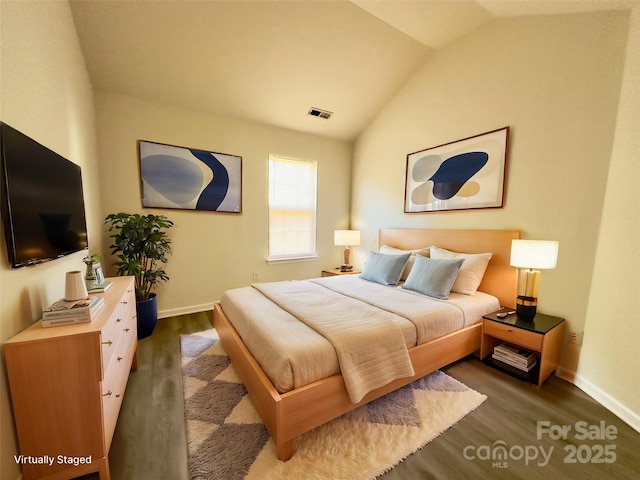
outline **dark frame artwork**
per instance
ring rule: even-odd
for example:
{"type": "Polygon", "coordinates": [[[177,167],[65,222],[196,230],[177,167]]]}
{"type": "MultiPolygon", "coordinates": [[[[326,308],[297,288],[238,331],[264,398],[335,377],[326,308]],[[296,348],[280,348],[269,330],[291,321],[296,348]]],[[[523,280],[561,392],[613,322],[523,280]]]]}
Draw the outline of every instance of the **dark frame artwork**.
{"type": "Polygon", "coordinates": [[[139,139],[138,144],[143,207],[198,210],[239,213],[242,211],[242,157],[196,149],[163,144],[139,139]]]}
{"type": "Polygon", "coordinates": [[[407,155],[406,168],[404,213],[412,213],[485,208],[498,208],[503,207],[509,127],[499,129],[412,153],[407,155]]]}

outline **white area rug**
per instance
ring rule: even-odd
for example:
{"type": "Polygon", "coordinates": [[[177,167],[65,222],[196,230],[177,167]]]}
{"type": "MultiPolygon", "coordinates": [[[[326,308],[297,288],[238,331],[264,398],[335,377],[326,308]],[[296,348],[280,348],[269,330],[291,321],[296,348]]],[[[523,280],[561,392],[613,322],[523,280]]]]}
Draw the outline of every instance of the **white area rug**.
{"type": "Polygon", "coordinates": [[[481,404],[486,397],[445,374],[438,371],[305,434],[296,440],[294,457],[285,463],[277,459],[275,447],[248,397],[245,389],[224,351],[214,329],[181,337],[182,362],[185,408],[191,480],[230,480],[234,479],[259,480],[326,480],[369,479],[377,477],[432,440],[481,404]]]}

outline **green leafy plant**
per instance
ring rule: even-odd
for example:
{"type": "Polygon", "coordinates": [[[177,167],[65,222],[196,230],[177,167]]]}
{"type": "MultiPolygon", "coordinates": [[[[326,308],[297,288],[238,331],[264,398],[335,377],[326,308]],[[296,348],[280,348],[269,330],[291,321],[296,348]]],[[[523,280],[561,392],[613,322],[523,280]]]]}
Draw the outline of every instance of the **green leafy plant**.
{"type": "MultiPolygon", "coordinates": [[[[101,253],[93,253],[83,258],[83,262],[87,267],[85,275],[85,279],[87,282],[91,282],[96,280],[96,276],[94,270],[94,263],[101,259],[101,253]]],[[[90,288],[90,283],[88,283],[87,288],[90,288]]]]}
{"type": "Polygon", "coordinates": [[[161,264],[166,264],[171,253],[171,240],[167,235],[166,230],[174,225],[165,215],[145,215],[122,213],[108,215],[103,222],[109,226],[107,230],[114,242],[110,247],[112,255],[116,255],[117,259],[113,264],[117,269],[117,275],[133,275],[135,279],[136,300],[141,301],[149,299],[152,290],[157,283],[170,280],[161,264]]]}
{"type": "Polygon", "coordinates": [[[83,262],[88,266],[92,267],[95,262],[101,259],[101,254],[99,253],[95,253],[87,256],[83,258],[83,262]]]}

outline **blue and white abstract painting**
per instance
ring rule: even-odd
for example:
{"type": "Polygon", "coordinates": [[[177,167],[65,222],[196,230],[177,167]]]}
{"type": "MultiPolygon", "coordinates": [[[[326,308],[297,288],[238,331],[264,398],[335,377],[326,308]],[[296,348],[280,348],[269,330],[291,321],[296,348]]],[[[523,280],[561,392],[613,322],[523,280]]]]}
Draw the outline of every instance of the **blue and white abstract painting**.
{"type": "Polygon", "coordinates": [[[140,164],[142,184],[142,202],[144,207],[203,210],[240,213],[242,208],[241,184],[242,180],[242,157],[140,140],[139,144],[140,164]]]}
{"type": "Polygon", "coordinates": [[[417,152],[407,155],[405,190],[405,213],[499,207],[503,205],[508,132],[509,127],[500,129],[417,152]]]}

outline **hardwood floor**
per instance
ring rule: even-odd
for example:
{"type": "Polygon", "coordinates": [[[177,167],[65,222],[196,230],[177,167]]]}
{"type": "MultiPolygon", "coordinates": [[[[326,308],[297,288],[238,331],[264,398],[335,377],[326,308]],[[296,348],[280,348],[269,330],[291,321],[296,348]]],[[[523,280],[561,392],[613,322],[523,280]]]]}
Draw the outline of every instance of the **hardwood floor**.
{"type": "MultiPolygon", "coordinates": [[[[480,407],[381,478],[387,480],[491,478],[498,479],[638,479],[640,467],[637,453],[640,449],[640,434],[627,425],[576,387],[554,376],[538,389],[491,368],[471,357],[444,369],[448,374],[489,397],[480,407]],[[565,438],[553,440],[546,432],[554,432],[564,426],[571,427],[565,438]],[[506,455],[503,460],[489,458],[502,446],[506,447],[506,455]],[[548,422],[548,430],[538,439],[537,422],[548,422]],[[599,439],[580,439],[581,431],[590,430],[599,439]],[[610,439],[602,438],[601,426],[609,430],[610,439]]],[[[152,336],[139,342],[139,370],[131,374],[110,453],[110,467],[113,480],[188,479],[187,454],[180,361],[179,335],[210,328],[209,315],[202,313],[159,320],[156,330],[152,336]]]]}

